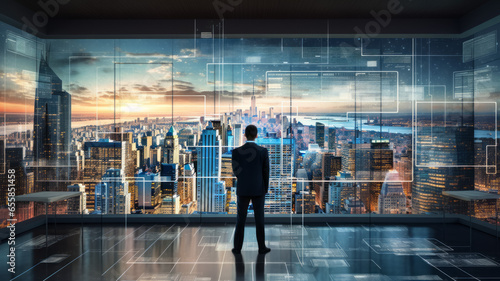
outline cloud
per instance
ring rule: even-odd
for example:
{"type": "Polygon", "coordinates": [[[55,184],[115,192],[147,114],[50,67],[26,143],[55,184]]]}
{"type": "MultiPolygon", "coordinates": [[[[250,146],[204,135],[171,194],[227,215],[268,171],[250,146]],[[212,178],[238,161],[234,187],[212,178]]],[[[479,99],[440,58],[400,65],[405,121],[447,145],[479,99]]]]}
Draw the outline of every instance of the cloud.
{"type": "MultiPolygon", "coordinates": [[[[184,58],[190,58],[194,57],[195,52],[197,57],[201,56],[201,52],[197,49],[184,48],[180,50],[180,55],[176,54],[172,55],[173,54],[168,54],[156,52],[136,53],[138,52],[129,52],[117,47],[116,50],[122,53],[127,57],[153,57],[166,58],[176,62],[182,62],[183,57],[184,58]]],[[[152,62],[154,61],[149,61],[152,62]]]]}
{"type": "Polygon", "coordinates": [[[92,95],[82,95],[78,96],[76,95],[72,95],[72,105],[74,108],[74,105],[83,105],[96,106],[96,97],[92,95]]]}
{"type": "Polygon", "coordinates": [[[201,53],[198,49],[184,48],[180,50],[181,55],[182,54],[194,56],[195,53],[201,53]]]}
{"type": "Polygon", "coordinates": [[[73,65],[92,65],[100,61],[100,59],[96,56],[92,56],[92,54],[87,52],[74,52],[67,58],[59,59],[55,60],[55,64],[59,66],[65,66],[70,64],[73,65]]]}
{"type": "Polygon", "coordinates": [[[153,91],[153,89],[145,85],[138,84],[134,84],[133,90],[134,89],[138,91],[153,91]]]}
{"type": "Polygon", "coordinates": [[[194,89],[194,87],[193,86],[178,84],[179,85],[174,85],[174,89],[182,91],[193,91],[194,89]]]}
{"type": "Polygon", "coordinates": [[[74,94],[80,95],[90,93],[89,89],[87,88],[74,83],[70,84],[70,91],[73,95],[74,94]]]}
{"type": "Polygon", "coordinates": [[[172,65],[170,64],[163,64],[161,65],[147,70],[147,73],[152,74],[159,74],[163,76],[163,79],[171,79],[172,73],[171,74],[172,65]]]}

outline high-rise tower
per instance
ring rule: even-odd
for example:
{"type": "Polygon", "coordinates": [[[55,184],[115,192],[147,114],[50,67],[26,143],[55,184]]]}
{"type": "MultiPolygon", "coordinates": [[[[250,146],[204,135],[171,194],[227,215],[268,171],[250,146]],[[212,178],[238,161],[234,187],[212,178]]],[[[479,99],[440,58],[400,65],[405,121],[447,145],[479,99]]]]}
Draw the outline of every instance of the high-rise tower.
{"type": "Polygon", "coordinates": [[[315,132],[316,142],[319,146],[320,148],[324,148],[325,138],[325,126],[323,123],[317,122],[316,121],[315,132]]]}
{"type": "Polygon", "coordinates": [[[222,152],[221,145],[221,141],[218,130],[214,129],[211,121],[203,131],[197,148],[197,185],[198,211],[204,213],[216,211],[216,203],[215,197],[220,179],[221,173],[221,156],[222,152]]]}
{"type": "MultiPolygon", "coordinates": [[[[71,98],[70,94],[62,89],[62,81],[49,66],[46,58],[41,58],[39,68],[37,86],[35,96],[33,138],[33,155],[34,167],[36,167],[35,174],[36,191],[58,189],[58,186],[49,186],[47,181],[58,180],[69,180],[70,155],[71,119],[71,98]]],[[[65,189],[68,184],[61,182],[61,187],[65,189]]]]}
{"type": "Polygon", "coordinates": [[[179,164],[179,141],[177,133],[174,127],[172,126],[171,126],[165,138],[164,145],[164,152],[163,163],[172,164],[179,164]]]}
{"type": "Polygon", "coordinates": [[[269,154],[270,168],[269,192],[266,196],[265,207],[265,213],[290,214],[292,210],[292,181],[294,157],[293,156],[293,139],[287,138],[257,138],[256,140],[257,144],[268,149],[269,154]]]}
{"type": "Polygon", "coordinates": [[[386,174],[385,182],[382,185],[381,191],[378,200],[378,210],[379,214],[406,214],[406,197],[404,192],[403,187],[401,182],[397,182],[399,179],[399,173],[396,171],[391,171],[386,174]]]}

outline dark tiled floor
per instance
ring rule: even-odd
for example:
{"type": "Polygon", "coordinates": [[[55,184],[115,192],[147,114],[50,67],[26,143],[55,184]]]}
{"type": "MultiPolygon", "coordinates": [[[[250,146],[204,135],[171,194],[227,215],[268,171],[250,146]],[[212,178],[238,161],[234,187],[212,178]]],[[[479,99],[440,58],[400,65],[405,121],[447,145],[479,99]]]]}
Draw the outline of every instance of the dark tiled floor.
{"type": "Polygon", "coordinates": [[[371,280],[500,280],[500,243],[495,237],[476,231],[472,231],[472,248],[470,244],[469,228],[461,225],[432,225],[428,226],[392,225],[348,225],[344,226],[316,225],[267,225],[266,230],[266,239],[273,252],[265,256],[258,256],[254,226],[249,225],[246,230],[243,256],[235,258],[230,251],[232,247],[233,225],[150,225],[84,225],[82,238],[80,225],[59,224],[56,229],[51,224],[48,249],[45,245],[45,227],[40,227],[27,234],[16,237],[16,275],[8,273],[6,263],[7,243],[0,244],[1,280],[132,280],[137,281],[154,280],[158,281],[259,280],[299,280],[371,280]]]}

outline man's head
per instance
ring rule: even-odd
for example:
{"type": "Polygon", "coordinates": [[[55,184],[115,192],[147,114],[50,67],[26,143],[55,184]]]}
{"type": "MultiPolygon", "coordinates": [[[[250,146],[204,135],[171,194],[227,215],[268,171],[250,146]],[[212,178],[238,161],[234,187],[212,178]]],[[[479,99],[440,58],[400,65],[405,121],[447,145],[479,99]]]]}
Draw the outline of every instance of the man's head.
{"type": "Polygon", "coordinates": [[[258,130],[256,126],[254,125],[248,125],[245,129],[245,136],[247,139],[248,140],[252,141],[256,139],[257,137],[258,130]]]}

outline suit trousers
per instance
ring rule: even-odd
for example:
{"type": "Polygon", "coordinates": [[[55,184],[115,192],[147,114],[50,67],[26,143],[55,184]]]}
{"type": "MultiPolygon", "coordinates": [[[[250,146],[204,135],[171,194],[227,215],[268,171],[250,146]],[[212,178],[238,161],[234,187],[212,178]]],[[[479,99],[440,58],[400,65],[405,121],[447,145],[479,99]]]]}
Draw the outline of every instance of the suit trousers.
{"type": "Polygon", "coordinates": [[[253,197],[247,196],[238,196],[237,207],[237,219],[234,237],[234,249],[239,250],[242,248],[244,239],[244,232],[247,215],[248,208],[250,201],[252,201],[254,210],[254,215],[256,227],[256,235],[259,249],[263,249],[266,248],[265,241],[264,218],[264,209],[265,195],[253,197]]]}

